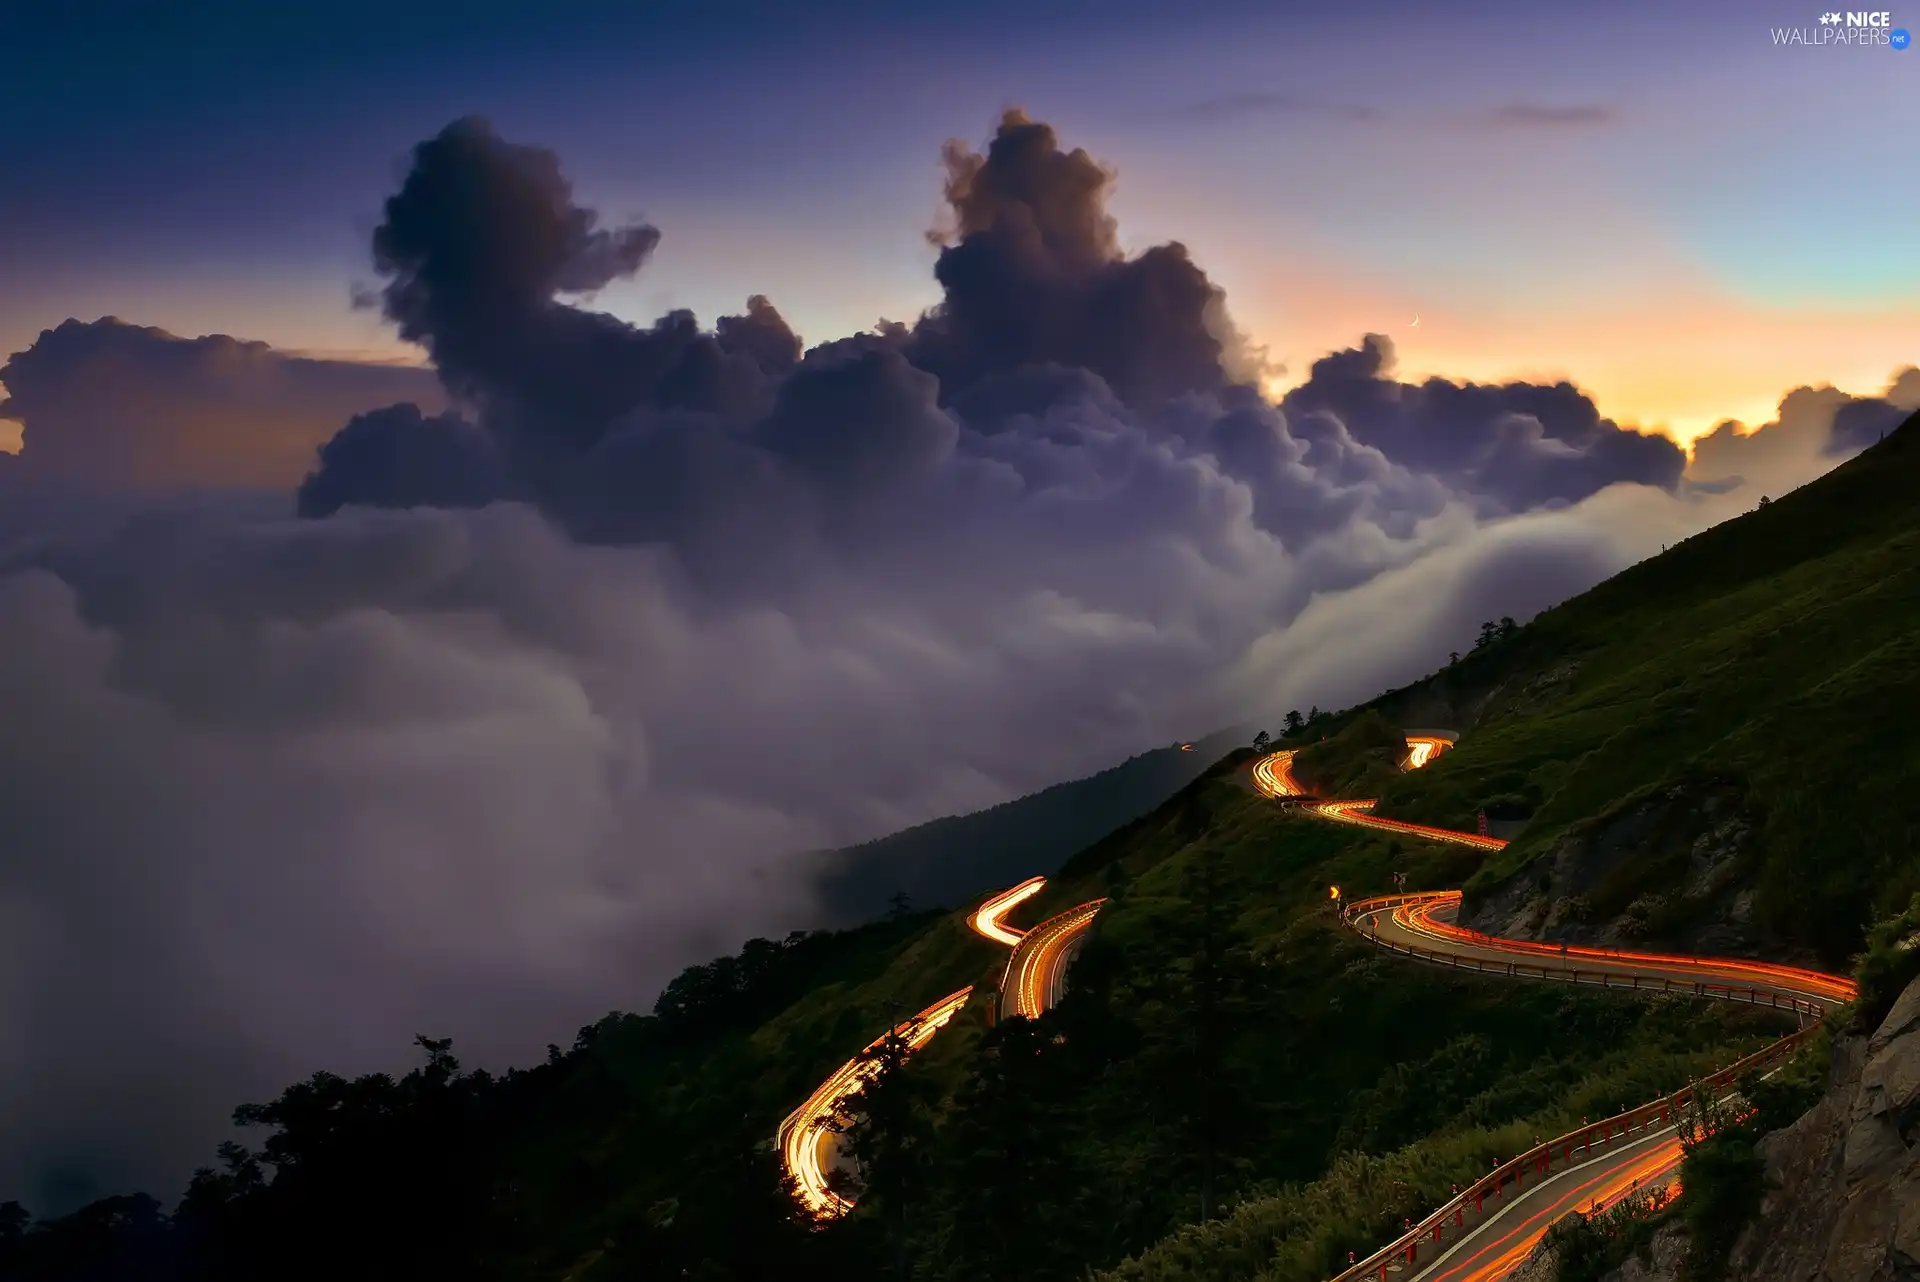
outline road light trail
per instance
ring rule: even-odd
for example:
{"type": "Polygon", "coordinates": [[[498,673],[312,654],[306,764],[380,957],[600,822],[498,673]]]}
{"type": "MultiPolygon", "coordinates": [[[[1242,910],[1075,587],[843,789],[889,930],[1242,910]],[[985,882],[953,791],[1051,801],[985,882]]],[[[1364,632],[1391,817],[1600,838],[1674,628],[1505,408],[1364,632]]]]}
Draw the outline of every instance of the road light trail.
{"type": "Polygon", "coordinates": [[[1010,959],[1002,980],[999,1013],[1002,1018],[1016,1015],[1035,1018],[1057,999],[1061,991],[1066,965],[1106,899],[1100,899],[1074,907],[1041,923],[1023,936],[1010,959]]]}
{"type": "Polygon", "coordinates": [[[969,927],[990,940],[1012,947],[1018,947],[1025,932],[1002,925],[1001,919],[1013,908],[1039,892],[1047,882],[1045,876],[1035,876],[990,898],[971,914],[967,921],[969,927]]]}
{"type": "MultiPolygon", "coordinates": [[[[1839,977],[1759,962],[1560,946],[1484,935],[1443,918],[1459,909],[1460,891],[1444,891],[1364,900],[1344,910],[1342,919],[1384,946],[1431,959],[1483,968],[1489,957],[1506,971],[1594,982],[1611,975],[1683,982],[1714,997],[1767,993],[1786,998],[1788,1009],[1817,1015],[1827,1006],[1853,998],[1853,984],[1839,977]]],[[[1462,1258],[1456,1248],[1413,1275],[1431,1282],[1494,1282],[1530,1252],[1552,1218],[1573,1207],[1606,1205],[1653,1181],[1669,1179],[1679,1160],[1678,1140],[1670,1136],[1640,1153],[1643,1140],[1544,1180],[1554,1199],[1537,1203],[1526,1194],[1529,1211],[1462,1258]]],[[[999,1015],[1035,1017],[1060,1000],[1066,970],[1105,899],[1080,904],[1025,931],[1004,924],[1005,915],[1045,887],[1045,877],[1034,877],[991,897],[967,917],[968,926],[983,937],[1012,948],[1001,986],[999,1015]]],[[[776,1141],[804,1203],[817,1214],[830,1218],[851,1210],[851,1201],[827,1187],[821,1152],[833,1116],[875,1071],[864,1053],[842,1067],[780,1124],[776,1141]]],[[[1257,759],[1250,768],[1253,787],[1263,796],[1298,800],[1306,811],[1331,821],[1493,850],[1508,844],[1501,839],[1376,817],[1373,800],[1325,800],[1312,797],[1292,770],[1293,750],[1282,750],[1257,759]]],[[[972,992],[971,986],[941,1000],[895,1030],[916,1051],[957,1013],[972,992]]],[[[1450,734],[1410,734],[1403,769],[1422,769],[1453,746],[1450,734]]],[[[1403,1238],[1335,1280],[1363,1279],[1409,1243],[1403,1238]]],[[[1415,1229],[1415,1236],[1433,1230],[1436,1242],[1455,1201],[1415,1229]]],[[[1804,1033],[1789,1036],[1741,1065],[1784,1054],[1804,1033]]],[[[1551,1168],[1553,1146],[1580,1142],[1570,1135],[1546,1145],[1543,1171],[1551,1168]]],[[[1507,1214],[1505,1207],[1474,1231],[1469,1240],[1507,1214]]]]}
{"type": "MultiPolygon", "coordinates": [[[[1334,1282],[1359,1282],[1392,1272],[1408,1282],[1497,1282],[1530,1255],[1550,1225],[1573,1210],[1601,1210],[1642,1189],[1675,1186],[1682,1153],[1678,1133],[1670,1126],[1653,1138],[1615,1145],[1614,1123],[1625,1141],[1633,1123],[1672,1122],[1674,1103],[1655,1104],[1553,1140],[1510,1163],[1373,1255],[1338,1275],[1334,1282]],[[1509,1168],[1516,1185],[1535,1162],[1540,1181],[1468,1231],[1464,1228],[1467,1199],[1478,1212],[1490,1185],[1497,1195],[1509,1168]],[[1416,1268],[1421,1243],[1439,1243],[1449,1227],[1465,1233],[1452,1247],[1416,1268]],[[1604,1150],[1598,1159],[1590,1157],[1596,1134],[1604,1150]],[[1556,1149],[1568,1167],[1554,1173],[1556,1149]],[[1571,1160],[1578,1145],[1583,1160],[1571,1160]]],[[[1854,999],[1856,985],[1843,977],[1747,959],[1701,957],[1564,945],[1486,935],[1452,921],[1462,902],[1461,892],[1454,890],[1385,896],[1348,905],[1341,919],[1377,944],[1430,961],[1573,982],[1647,986],[1779,1006],[1817,1019],[1833,1006],[1854,999]]],[[[1491,850],[1505,848],[1505,840],[1375,817],[1373,800],[1331,801],[1313,798],[1292,770],[1293,751],[1283,750],[1257,760],[1250,771],[1253,787],[1264,796],[1296,800],[1306,812],[1331,821],[1491,850]]],[[[1736,1071],[1776,1062],[1800,1044],[1811,1028],[1805,1028],[1709,1079],[1705,1088],[1724,1092],[1736,1071]]],[[[1403,769],[1420,769],[1453,746],[1448,736],[1411,735],[1403,769]]]]}
{"type": "MultiPolygon", "coordinates": [[[[989,898],[967,917],[969,927],[985,938],[1013,948],[1003,980],[999,1014],[1036,1016],[1057,1001],[1063,989],[1065,973],[1104,899],[1085,903],[1024,932],[1003,923],[1006,914],[1044,889],[1046,878],[1038,875],[989,898]]],[[[841,1067],[779,1125],[775,1142],[803,1204],[818,1217],[834,1218],[849,1212],[854,1202],[828,1187],[822,1152],[842,1104],[873,1076],[872,1062],[866,1057],[888,1036],[884,1034],[860,1055],[841,1067]]],[[[909,1052],[920,1049],[961,1009],[972,990],[971,986],[948,996],[894,1030],[906,1039],[909,1052]]]]}
{"type": "Polygon", "coordinates": [[[919,1050],[962,1008],[972,991],[971,985],[945,997],[875,1040],[863,1053],[841,1067],[780,1124],[775,1138],[787,1169],[795,1179],[802,1202],[816,1215],[831,1218],[850,1210],[853,1202],[828,1188],[820,1152],[842,1104],[878,1072],[869,1056],[893,1034],[903,1038],[909,1053],[919,1050]]]}
{"type": "Polygon", "coordinates": [[[1558,1182],[1536,1186],[1529,1197],[1516,1199],[1469,1237],[1434,1260],[1426,1269],[1406,1275],[1422,1282],[1499,1282],[1533,1252],[1548,1226],[1574,1211],[1590,1214],[1610,1208],[1628,1197],[1657,1188],[1678,1190],[1677,1172],[1683,1155],[1677,1134],[1668,1132],[1643,1150],[1623,1152],[1622,1160],[1602,1166],[1577,1168],[1558,1182]]]}
{"type": "Polygon", "coordinates": [[[1464,955],[1472,953],[1553,960],[1560,968],[1605,971],[1624,975],[1669,976],[1689,981],[1718,980],[1812,1000],[1823,1006],[1851,1001],[1856,987],[1849,979],[1806,969],[1746,959],[1705,957],[1610,949],[1510,939],[1487,935],[1443,919],[1442,914],[1457,913],[1462,897],[1458,890],[1429,892],[1416,899],[1404,899],[1392,908],[1392,925],[1428,947],[1464,955]]]}

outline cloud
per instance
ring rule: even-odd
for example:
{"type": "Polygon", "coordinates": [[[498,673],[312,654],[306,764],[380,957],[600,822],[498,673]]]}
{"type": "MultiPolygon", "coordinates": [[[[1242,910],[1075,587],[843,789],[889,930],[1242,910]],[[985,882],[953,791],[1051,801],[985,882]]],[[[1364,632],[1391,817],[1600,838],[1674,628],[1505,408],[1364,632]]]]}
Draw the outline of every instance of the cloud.
{"type": "MultiPolygon", "coordinates": [[[[1105,203],[1113,174],[1036,122],[1009,112],[982,153],[950,145],[939,306],[913,321],[803,347],[764,297],[705,330],[685,312],[633,326],[577,300],[671,245],[645,225],[608,228],[573,200],[556,159],[468,119],[420,146],[375,238],[381,307],[431,354],[446,388],[337,407],[334,433],[275,494],[71,496],[45,474],[11,487],[0,512],[0,719],[37,730],[0,741],[0,978],[0,1032],[0,1193],[43,1204],[139,1185],[169,1196],[210,1152],[230,1108],[318,1070],[393,1068],[417,1033],[449,1035],[480,1064],[525,1061],[611,1007],[643,1008],[678,967],[817,918],[812,889],[783,855],[846,844],[1089,773],[1142,749],[1296,706],[1361,698],[1427,670],[1490,615],[1524,616],[1750,499],[1688,490],[1673,443],[1610,423],[1573,387],[1398,382],[1384,339],[1330,355],[1278,406],[1251,386],[1220,292],[1177,245],[1124,255],[1105,203]]],[[[102,448],[67,452],[79,477],[123,477],[147,423],[185,423],[230,380],[243,401],[287,358],[230,340],[200,340],[193,379],[146,379],[84,420],[102,448]]],[[[38,450],[63,421],[16,387],[38,450]]],[[[134,330],[170,371],[181,341],[134,330]]]]}
{"type": "Polygon", "coordinates": [[[1495,516],[1577,501],[1613,484],[1627,482],[1670,489],[1679,483],[1686,455],[1668,437],[1621,426],[1601,416],[1594,401],[1569,383],[1483,385],[1430,378],[1417,385],[1392,379],[1394,352],[1390,338],[1368,334],[1359,347],[1332,354],[1313,364],[1310,380],[1287,393],[1280,406],[1303,431],[1316,422],[1338,430],[1397,464],[1440,480],[1455,491],[1471,497],[1482,512],[1495,516]]]}
{"type": "Polygon", "coordinates": [[[1607,125],[1617,122],[1618,113],[1613,107],[1596,104],[1552,105],[1523,102],[1505,104],[1488,112],[1484,119],[1488,124],[1504,127],[1533,128],[1585,128],[1607,125]]]}
{"type": "Polygon", "coordinates": [[[432,370],[297,357],[222,335],[188,339],[106,317],[91,323],[67,320],[0,367],[8,398],[0,403],[0,418],[18,419],[25,426],[17,473],[50,482],[81,483],[94,488],[157,490],[184,486],[284,488],[298,481],[310,465],[314,451],[352,414],[404,399],[437,409],[446,401],[432,370]]]}
{"type": "Polygon", "coordinates": [[[1297,116],[1340,120],[1352,123],[1376,123],[1384,117],[1378,109],[1362,104],[1336,103],[1274,91],[1238,91],[1186,104],[1178,109],[1178,115],[1190,119],[1210,121],[1252,115],[1297,116]]]}
{"type": "Polygon", "coordinates": [[[1783,397],[1775,419],[1750,430],[1737,421],[1728,420],[1694,442],[1687,474],[1690,483],[1777,493],[1796,485],[1869,446],[1920,407],[1920,369],[1908,367],[1895,373],[1881,396],[1855,396],[1830,386],[1794,388],[1783,397]]]}

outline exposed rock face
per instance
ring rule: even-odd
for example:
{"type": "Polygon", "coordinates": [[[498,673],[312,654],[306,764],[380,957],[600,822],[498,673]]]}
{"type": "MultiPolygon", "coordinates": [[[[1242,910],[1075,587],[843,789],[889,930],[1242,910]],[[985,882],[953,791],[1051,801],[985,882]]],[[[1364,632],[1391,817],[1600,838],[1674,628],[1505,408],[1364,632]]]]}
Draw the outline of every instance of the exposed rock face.
{"type": "Polygon", "coordinates": [[[1512,1273],[1508,1274],[1504,1282],[1557,1282],[1559,1270],[1558,1252],[1542,1241],[1512,1273]]]}
{"type": "Polygon", "coordinates": [[[1827,1095],[1801,1119],[1762,1141],[1770,1187],[1758,1222],[1745,1232],[1732,1252],[1730,1276],[1740,1282],[1910,1282],[1920,1278],[1920,980],[1904,990],[1890,1014],[1870,1038],[1850,1037],[1838,1040],[1827,1095]]]}
{"type": "Polygon", "coordinates": [[[1676,786],[1617,810],[1581,832],[1569,834],[1505,886],[1472,907],[1463,923],[1476,929],[1515,937],[1629,948],[1654,943],[1683,943],[1688,951],[1733,956],[1762,954],[1764,942],[1754,920],[1751,892],[1738,884],[1751,861],[1756,825],[1731,784],[1700,782],[1676,786]]]}
{"type": "Polygon", "coordinates": [[[1678,1223],[1670,1223],[1657,1231],[1649,1245],[1647,1258],[1631,1257],[1605,1277],[1602,1282],[1679,1282],[1688,1245],[1688,1238],[1684,1228],[1678,1223]]]}

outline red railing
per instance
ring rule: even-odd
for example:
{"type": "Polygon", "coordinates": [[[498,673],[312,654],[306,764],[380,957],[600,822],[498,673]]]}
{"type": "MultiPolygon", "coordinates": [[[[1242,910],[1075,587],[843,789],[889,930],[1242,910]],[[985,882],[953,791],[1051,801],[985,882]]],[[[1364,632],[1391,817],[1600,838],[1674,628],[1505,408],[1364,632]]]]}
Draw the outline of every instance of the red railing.
{"type": "MultiPolygon", "coordinates": [[[[1818,996],[1835,1003],[1852,1000],[1856,987],[1846,978],[1796,967],[1741,958],[1705,958],[1680,954],[1663,954],[1502,938],[1423,915],[1419,924],[1458,943],[1506,952],[1559,958],[1564,962],[1578,958],[1629,965],[1715,972],[1727,978],[1738,976],[1755,983],[1818,996]]],[[[1347,909],[1349,917],[1373,915],[1381,911],[1418,904],[1438,908],[1462,901],[1458,890],[1382,896],[1358,902],[1347,909]]]]}
{"type": "MultiPolygon", "coordinates": [[[[1603,972],[1461,956],[1387,940],[1356,930],[1380,948],[1435,964],[1484,972],[1651,991],[1672,991],[1775,1008],[1812,1018],[1814,1022],[1677,1092],[1543,1142],[1495,1168],[1385,1246],[1336,1275],[1331,1282],[1354,1282],[1384,1276],[1387,1266],[1400,1262],[1416,1263],[1420,1244],[1442,1242],[1448,1223],[1462,1230],[1469,1206],[1478,1215],[1489,1197],[1498,1199],[1508,1182],[1518,1188],[1529,1173],[1551,1178],[1556,1151],[1562,1160],[1562,1172],[1574,1166],[1573,1151],[1578,1146],[1583,1159],[1591,1155],[1595,1140],[1603,1146],[1631,1136],[1637,1127],[1643,1140],[1657,1125],[1664,1128],[1693,1100],[1696,1087],[1710,1091],[1716,1099],[1744,1073],[1774,1064],[1792,1054],[1815,1030],[1825,1009],[1823,1004],[1789,992],[1659,978],[1609,975],[1603,972]]],[[[1343,910],[1342,921],[1352,927],[1358,917],[1437,897],[1431,891],[1367,898],[1343,910]]],[[[1510,942],[1482,936],[1502,946],[1510,942]]]]}

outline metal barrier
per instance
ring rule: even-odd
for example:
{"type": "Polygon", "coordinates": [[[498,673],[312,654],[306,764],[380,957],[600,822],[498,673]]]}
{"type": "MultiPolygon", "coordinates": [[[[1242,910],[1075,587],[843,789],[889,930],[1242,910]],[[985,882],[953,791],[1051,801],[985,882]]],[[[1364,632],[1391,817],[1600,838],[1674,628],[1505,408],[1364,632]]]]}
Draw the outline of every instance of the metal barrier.
{"type": "Polygon", "coordinates": [[[1826,1006],[1800,995],[1750,987],[1660,979],[1656,988],[1652,977],[1610,976],[1601,971],[1462,956],[1381,939],[1358,928],[1357,920],[1411,903],[1435,901],[1440,892],[1412,892],[1360,900],[1342,910],[1342,922],[1379,948],[1430,963],[1480,972],[1645,991],[1676,992],[1791,1011],[1813,1021],[1764,1048],[1670,1095],[1545,1141],[1495,1168],[1382,1248],[1335,1275],[1331,1282],[1352,1282],[1385,1277],[1388,1266],[1402,1260],[1414,1265],[1422,1242],[1440,1243],[1449,1220],[1462,1229],[1468,1206],[1480,1214],[1488,1197],[1498,1199],[1509,1182],[1517,1189],[1529,1172],[1551,1178],[1555,1150],[1560,1151],[1564,1170],[1571,1169],[1574,1147],[1589,1157],[1596,1141],[1603,1146],[1631,1137],[1636,1127],[1642,1140],[1656,1125],[1671,1125],[1692,1100],[1697,1087],[1718,1096],[1744,1073],[1779,1062],[1794,1052],[1816,1030],[1826,1006]]]}

